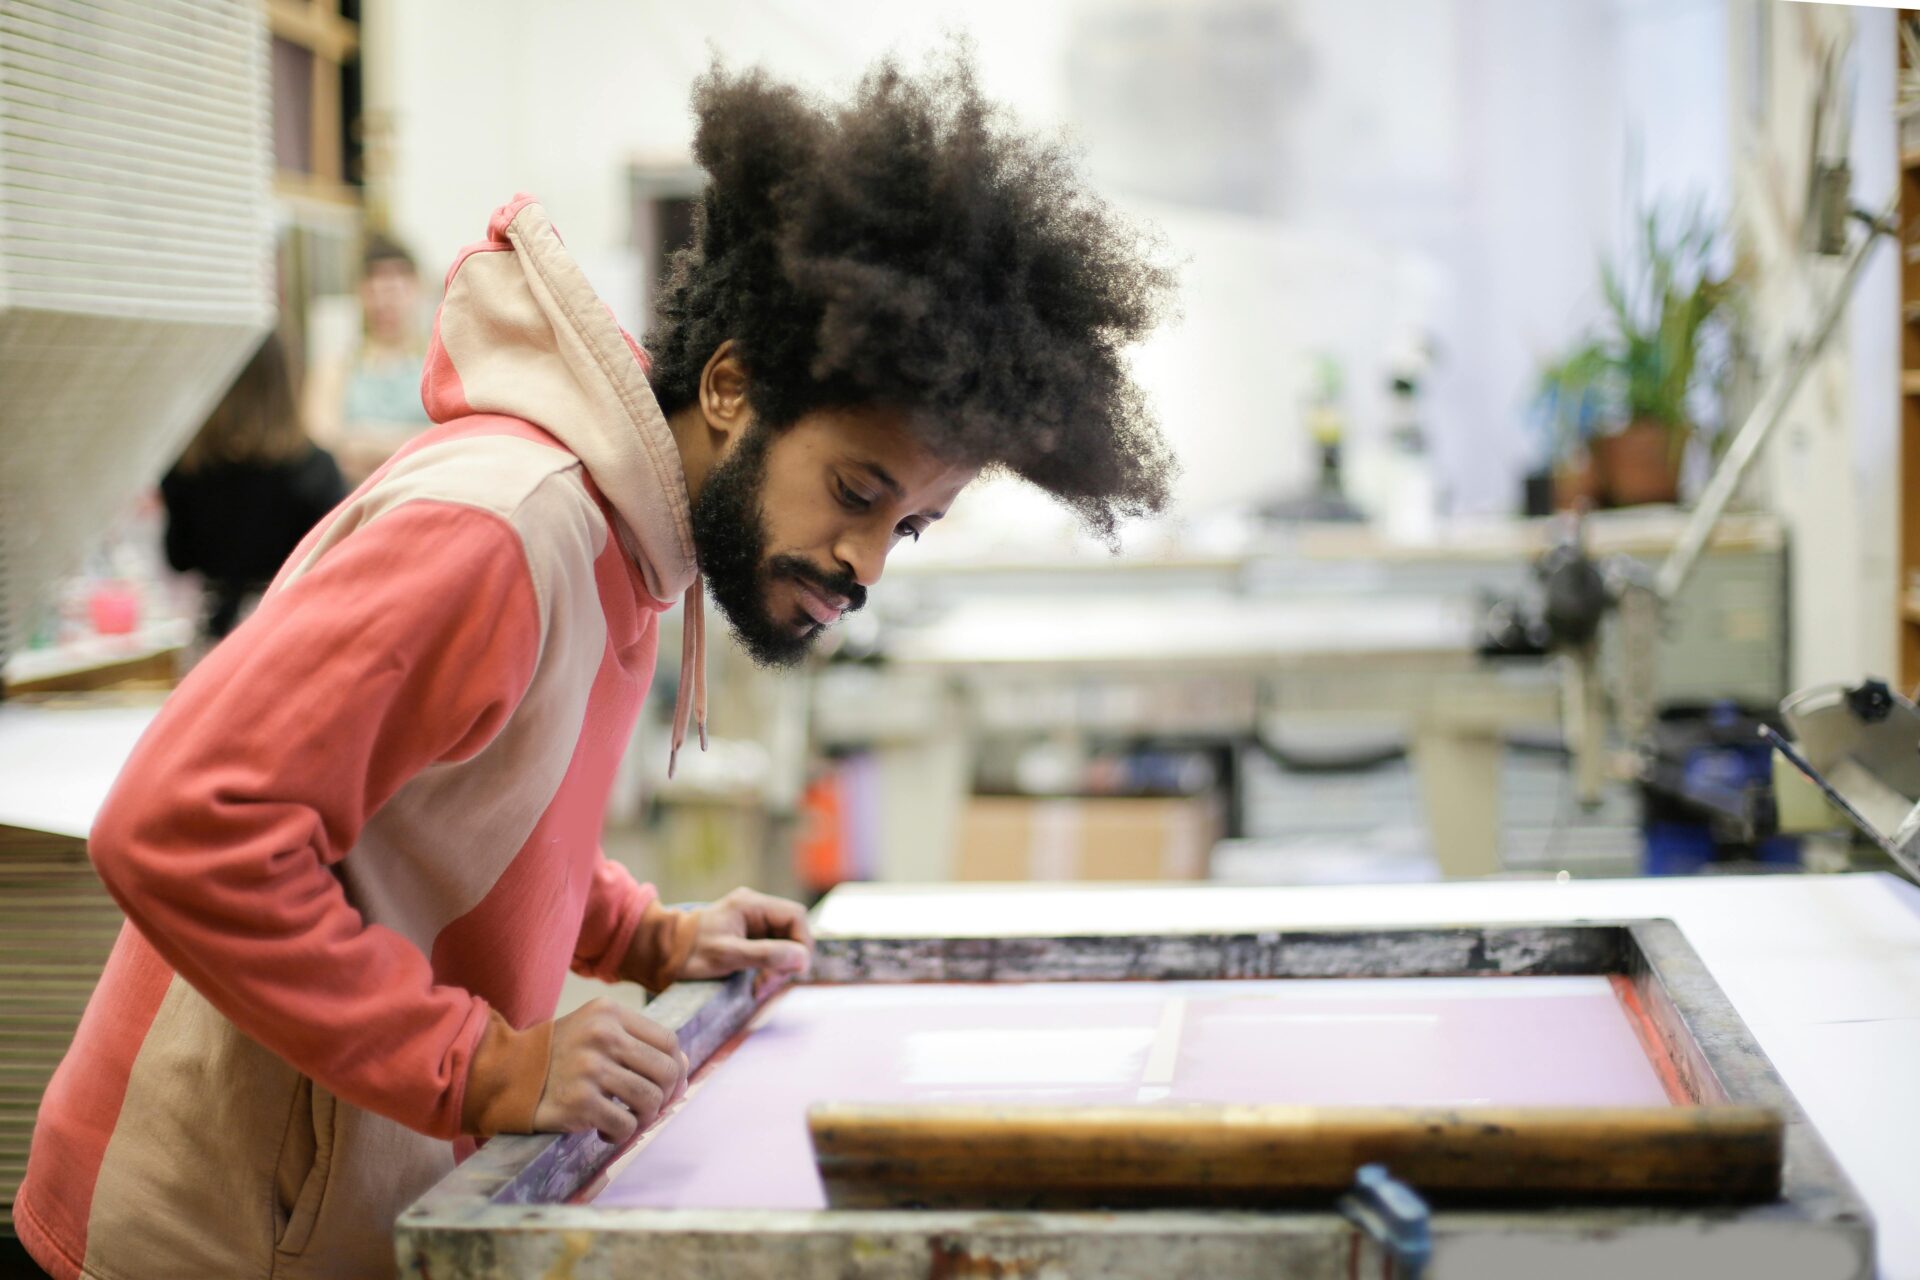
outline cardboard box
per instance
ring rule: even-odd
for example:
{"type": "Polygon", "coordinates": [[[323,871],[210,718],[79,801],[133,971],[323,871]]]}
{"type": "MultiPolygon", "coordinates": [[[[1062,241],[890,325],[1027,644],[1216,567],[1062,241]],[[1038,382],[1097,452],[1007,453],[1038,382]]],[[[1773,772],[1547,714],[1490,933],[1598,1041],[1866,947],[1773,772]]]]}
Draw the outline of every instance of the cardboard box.
{"type": "Polygon", "coordinates": [[[1217,806],[1211,798],[1050,798],[971,796],[963,813],[955,861],[955,879],[978,881],[1151,881],[1204,879],[1209,854],[1219,832],[1217,806]]]}

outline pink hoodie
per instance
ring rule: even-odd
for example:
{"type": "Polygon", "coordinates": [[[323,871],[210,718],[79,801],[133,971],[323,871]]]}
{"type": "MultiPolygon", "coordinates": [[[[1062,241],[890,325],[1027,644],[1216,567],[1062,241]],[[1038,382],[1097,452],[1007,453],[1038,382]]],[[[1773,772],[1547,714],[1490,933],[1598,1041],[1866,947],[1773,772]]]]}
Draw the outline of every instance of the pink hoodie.
{"type": "Polygon", "coordinates": [[[392,1273],[391,1226],[400,1209],[444,1175],[472,1135],[528,1129],[544,1078],[552,1019],[565,970],[665,985],[692,947],[692,917],[668,911],[597,847],[608,789],[655,667],[659,615],[679,595],[689,600],[675,746],[704,710],[700,602],[685,475],[636,348],[588,286],[538,204],[522,195],[495,213],[486,239],[454,262],[422,383],[435,422],[305,539],[254,616],[181,683],[129,760],[92,831],[91,857],[129,918],[40,1111],[15,1221],[26,1247],[55,1277],[368,1276],[392,1273]]]}

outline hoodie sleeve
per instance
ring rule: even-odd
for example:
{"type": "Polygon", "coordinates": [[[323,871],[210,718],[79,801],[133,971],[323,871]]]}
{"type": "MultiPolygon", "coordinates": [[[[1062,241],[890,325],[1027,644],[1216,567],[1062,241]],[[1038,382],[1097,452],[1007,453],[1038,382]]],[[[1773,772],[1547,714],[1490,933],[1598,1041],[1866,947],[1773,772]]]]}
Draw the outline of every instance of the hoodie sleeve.
{"type": "Polygon", "coordinates": [[[663,907],[653,886],[638,883],[626,868],[602,857],[595,874],[573,964],[575,972],[606,981],[629,980],[658,992],[671,984],[693,949],[697,928],[697,913],[663,907]]]}
{"type": "Polygon", "coordinates": [[[548,1025],[517,1032],[469,991],[435,984],[427,957],[406,936],[363,919],[332,872],[368,819],[405,781],[435,762],[471,757],[503,726],[531,680],[540,640],[538,609],[526,557],[515,531],[499,516],[465,506],[419,501],[405,504],[342,539],[318,564],[267,598],[248,624],[217,648],[173,694],[126,764],[96,821],[89,850],[111,894],[160,954],[238,1028],[343,1099],[435,1137],[528,1126],[544,1074],[548,1025]]]}

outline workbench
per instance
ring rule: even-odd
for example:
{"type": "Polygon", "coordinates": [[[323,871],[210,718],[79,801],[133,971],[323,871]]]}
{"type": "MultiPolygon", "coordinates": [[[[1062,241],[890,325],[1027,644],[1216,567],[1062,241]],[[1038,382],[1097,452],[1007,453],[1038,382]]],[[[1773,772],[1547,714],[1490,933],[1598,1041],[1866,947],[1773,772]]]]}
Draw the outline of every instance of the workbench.
{"type": "Polygon", "coordinates": [[[168,685],[178,679],[183,658],[194,637],[194,624],[188,619],[169,618],[147,624],[129,635],[90,635],[56,647],[6,654],[3,671],[8,696],[86,691],[106,688],[132,680],[168,685]]]}
{"type": "MultiPolygon", "coordinates": [[[[1486,663],[1475,655],[1476,613],[1465,601],[1417,596],[1282,598],[1164,592],[1151,597],[1083,595],[1068,601],[1035,597],[975,598],[962,603],[931,625],[899,634],[890,653],[901,675],[881,674],[881,681],[926,677],[945,682],[954,704],[939,720],[943,733],[959,738],[1046,732],[1068,726],[1081,735],[1244,741],[1259,735],[1271,719],[1346,729],[1369,723],[1406,732],[1423,796],[1436,860],[1443,874],[1461,878],[1497,872],[1501,826],[1499,776],[1506,734],[1525,728],[1553,730],[1561,718],[1561,686],[1553,663],[1540,661],[1486,663]]],[[[846,676],[834,671],[821,679],[816,709],[847,704],[846,676]]],[[[884,847],[899,850],[929,841],[935,833],[923,825],[913,841],[885,840],[884,847]]],[[[869,689],[859,701],[871,706],[896,703],[891,694],[869,689]]]]}
{"type": "MultiPolygon", "coordinates": [[[[1431,545],[1391,544],[1361,526],[1306,526],[1230,555],[1005,555],[968,561],[902,556],[873,600],[881,664],[831,666],[816,676],[810,713],[814,741],[830,748],[875,751],[885,791],[873,844],[885,852],[878,879],[956,880],[954,848],[978,761],[1022,742],[1150,742],[1224,749],[1229,834],[1234,834],[1235,752],[1257,740],[1300,734],[1404,743],[1414,765],[1436,864],[1450,878],[1499,872],[1501,766],[1509,735],[1554,736],[1569,719],[1558,665],[1537,659],[1487,663],[1476,656],[1482,592],[1519,592],[1558,527],[1544,520],[1453,527],[1431,545]]],[[[1742,515],[1721,526],[1688,597],[1667,621],[1651,659],[1659,699],[1734,698],[1769,706],[1785,695],[1783,533],[1772,519],[1742,515]]],[[[1679,531],[1676,511],[1615,513],[1587,524],[1589,549],[1656,565],[1679,531]]],[[[1609,629],[1601,638],[1601,667],[1611,677],[1622,657],[1609,629]]]]}
{"type": "Polygon", "coordinates": [[[10,1231],[12,1201],[24,1170],[27,1149],[41,1093],[68,1045],[123,920],[120,912],[96,876],[86,854],[86,838],[99,808],[130,751],[159,710],[157,694],[136,698],[90,695],[69,706],[23,702],[0,704],[0,1028],[0,1077],[9,1087],[0,1088],[0,1235],[10,1231]]]}
{"type": "Polygon", "coordinates": [[[72,699],[70,705],[25,702],[0,703],[0,826],[84,841],[100,806],[136,743],[159,712],[159,694],[142,694],[125,697],[93,695],[72,699]]]}

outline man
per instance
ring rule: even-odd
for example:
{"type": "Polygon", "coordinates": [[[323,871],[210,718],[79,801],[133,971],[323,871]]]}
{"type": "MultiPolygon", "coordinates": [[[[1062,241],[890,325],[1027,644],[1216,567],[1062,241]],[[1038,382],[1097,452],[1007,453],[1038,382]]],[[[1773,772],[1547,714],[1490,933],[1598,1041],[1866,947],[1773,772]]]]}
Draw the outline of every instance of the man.
{"type": "Polygon", "coordinates": [[[696,155],[711,177],[693,246],[676,259],[647,358],[617,329],[530,196],[513,200],[451,269],[422,388],[436,426],[385,465],[298,548],[256,613],[180,686],[130,760],[93,831],[92,856],[130,920],[42,1109],[16,1219],[29,1250],[56,1277],[376,1275],[392,1271],[391,1223],[480,1136],[593,1127],[617,1141],[649,1122],[682,1089],[685,1063],[667,1031],[603,1002],[551,1021],[564,968],[650,986],[753,967],[790,974],[806,966],[809,937],[798,907],[742,890],[699,912],[670,912],[596,847],[606,791],[654,667],[658,614],[686,600],[674,750],[704,717],[703,576],[738,637],[760,662],[790,664],[842,613],[860,607],[894,547],[927,531],[983,467],[1011,469],[1070,503],[1097,532],[1164,503],[1169,462],[1120,356],[1154,321],[1167,276],[1077,180],[1063,154],[1010,131],[958,61],[914,80],[883,64],[839,110],[753,75],[708,74],[696,90],[696,155]]]}

